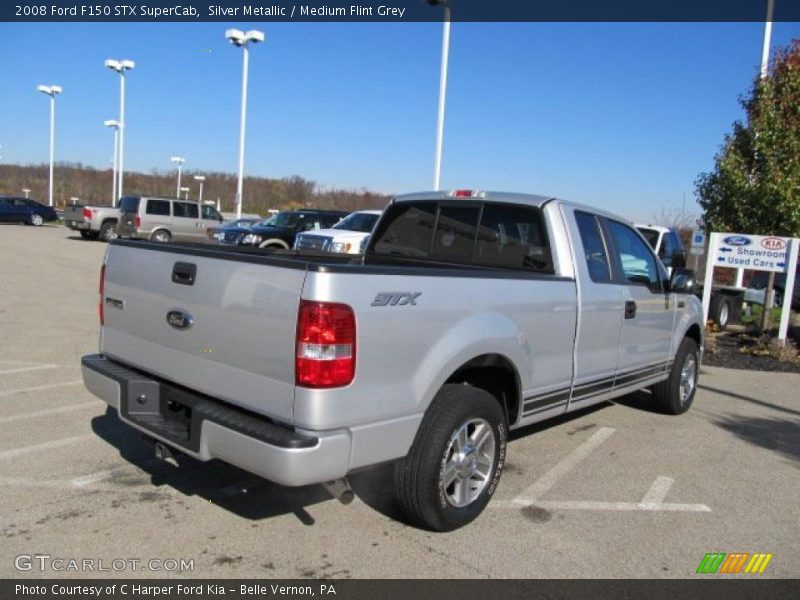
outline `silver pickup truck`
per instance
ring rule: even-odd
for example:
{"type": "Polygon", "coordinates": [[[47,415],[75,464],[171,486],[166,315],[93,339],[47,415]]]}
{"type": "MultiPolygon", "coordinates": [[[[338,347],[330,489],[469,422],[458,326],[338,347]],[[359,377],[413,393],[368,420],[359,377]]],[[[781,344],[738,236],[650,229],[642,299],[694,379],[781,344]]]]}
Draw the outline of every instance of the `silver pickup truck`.
{"type": "Polygon", "coordinates": [[[71,204],[64,207],[64,224],[69,228],[78,232],[84,240],[93,240],[100,239],[107,242],[117,237],[115,228],[120,216],[120,210],[112,206],[92,206],[77,204],[71,204]]]}
{"type": "Polygon", "coordinates": [[[328,482],[328,489],[346,489],[346,475],[363,468],[394,460],[396,494],[410,521],[429,530],[451,530],[470,522],[483,510],[496,489],[506,456],[508,431],[648,387],[663,412],[683,414],[694,400],[703,345],[702,312],[690,271],[676,268],[670,280],[651,248],[629,222],[603,211],[547,197],[461,190],[398,196],[386,208],[362,258],[290,251],[117,240],[109,246],[100,277],[100,353],[82,358],[86,388],[116,409],[121,420],[155,440],[159,456],[176,450],[202,460],[219,459],[290,487],[328,482]]]}

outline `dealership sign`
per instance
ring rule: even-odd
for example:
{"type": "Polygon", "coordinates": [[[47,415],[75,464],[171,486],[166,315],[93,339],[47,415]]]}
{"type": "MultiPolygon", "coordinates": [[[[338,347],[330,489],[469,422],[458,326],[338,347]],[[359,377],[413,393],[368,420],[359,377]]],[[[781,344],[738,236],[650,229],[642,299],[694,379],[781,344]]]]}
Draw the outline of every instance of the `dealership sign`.
{"type": "Polygon", "coordinates": [[[791,238],[738,234],[716,233],[711,235],[711,244],[709,250],[709,256],[714,266],[747,269],[783,273],[788,271],[788,249],[791,238]]]}

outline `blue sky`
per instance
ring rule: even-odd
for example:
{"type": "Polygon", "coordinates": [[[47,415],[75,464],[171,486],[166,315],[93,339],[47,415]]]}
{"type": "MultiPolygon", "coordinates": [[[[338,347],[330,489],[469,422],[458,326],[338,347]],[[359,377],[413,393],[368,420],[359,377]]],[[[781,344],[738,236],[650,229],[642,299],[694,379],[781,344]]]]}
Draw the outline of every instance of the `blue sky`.
{"type": "MultiPolygon", "coordinates": [[[[759,64],[764,24],[630,24],[454,23],[452,30],[442,185],[550,194],[608,208],[634,219],[648,219],[663,210],[679,210],[685,192],[689,211],[697,212],[692,183],[699,172],[711,169],[714,155],[733,121],[743,115],[736,99],[747,90],[759,64]]],[[[57,98],[57,159],[104,167],[112,157],[112,133],[101,122],[118,117],[119,77],[103,67],[104,58],[133,59],[138,65],[127,77],[126,170],[170,169],[169,157],[178,154],[187,157],[186,169],[236,171],[242,52],[228,45],[222,33],[231,25],[210,23],[0,24],[0,144],[3,163],[40,163],[48,160],[48,99],[34,90],[39,83],[61,85],[65,92],[57,98]]],[[[274,177],[298,174],[326,187],[367,188],[386,193],[431,189],[442,25],[434,23],[250,24],[266,32],[267,42],[251,49],[246,173],[274,177]]],[[[775,23],[773,48],[800,36],[800,23],[775,23]]]]}

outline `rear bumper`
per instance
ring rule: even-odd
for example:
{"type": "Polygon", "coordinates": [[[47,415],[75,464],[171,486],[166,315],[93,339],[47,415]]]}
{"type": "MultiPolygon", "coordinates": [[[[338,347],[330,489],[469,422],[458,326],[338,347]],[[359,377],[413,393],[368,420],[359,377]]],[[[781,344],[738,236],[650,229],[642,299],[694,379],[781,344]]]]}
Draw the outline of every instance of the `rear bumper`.
{"type": "Polygon", "coordinates": [[[90,222],[86,221],[72,221],[68,219],[65,219],[65,223],[68,228],[75,230],[90,230],[91,226],[90,222]]]}
{"type": "Polygon", "coordinates": [[[202,461],[219,459],[282,485],[299,486],[327,481],[345,476],[348,469],[351,447],[351,437],[348,431],[318,432],[295,430],[249,412],[136,371],[99,355],[87,355],[82,358],[83,381],[88,390],[117,410],[122,421],[146,434],[202,461]]]}

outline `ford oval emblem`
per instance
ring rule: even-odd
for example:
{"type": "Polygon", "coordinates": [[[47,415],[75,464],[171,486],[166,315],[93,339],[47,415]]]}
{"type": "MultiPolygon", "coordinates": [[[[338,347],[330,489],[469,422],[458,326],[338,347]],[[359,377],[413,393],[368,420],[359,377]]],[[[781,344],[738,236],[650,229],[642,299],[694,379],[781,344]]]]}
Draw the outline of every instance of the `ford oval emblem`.
{"type": "Polygon", "coordinates": [[[169,325],[175,329],[184,330],[191,328],[194,322],[193,317],[187,313],[179,310],[171,310],[166,315],[166,320],[169,325]]]}
{"type": "Polygon", "coordinates": [[[729,236],[723,239],[724,243],[731,246],[746,246],[751,244],[751,240],[744,236],[729,236]]]}

